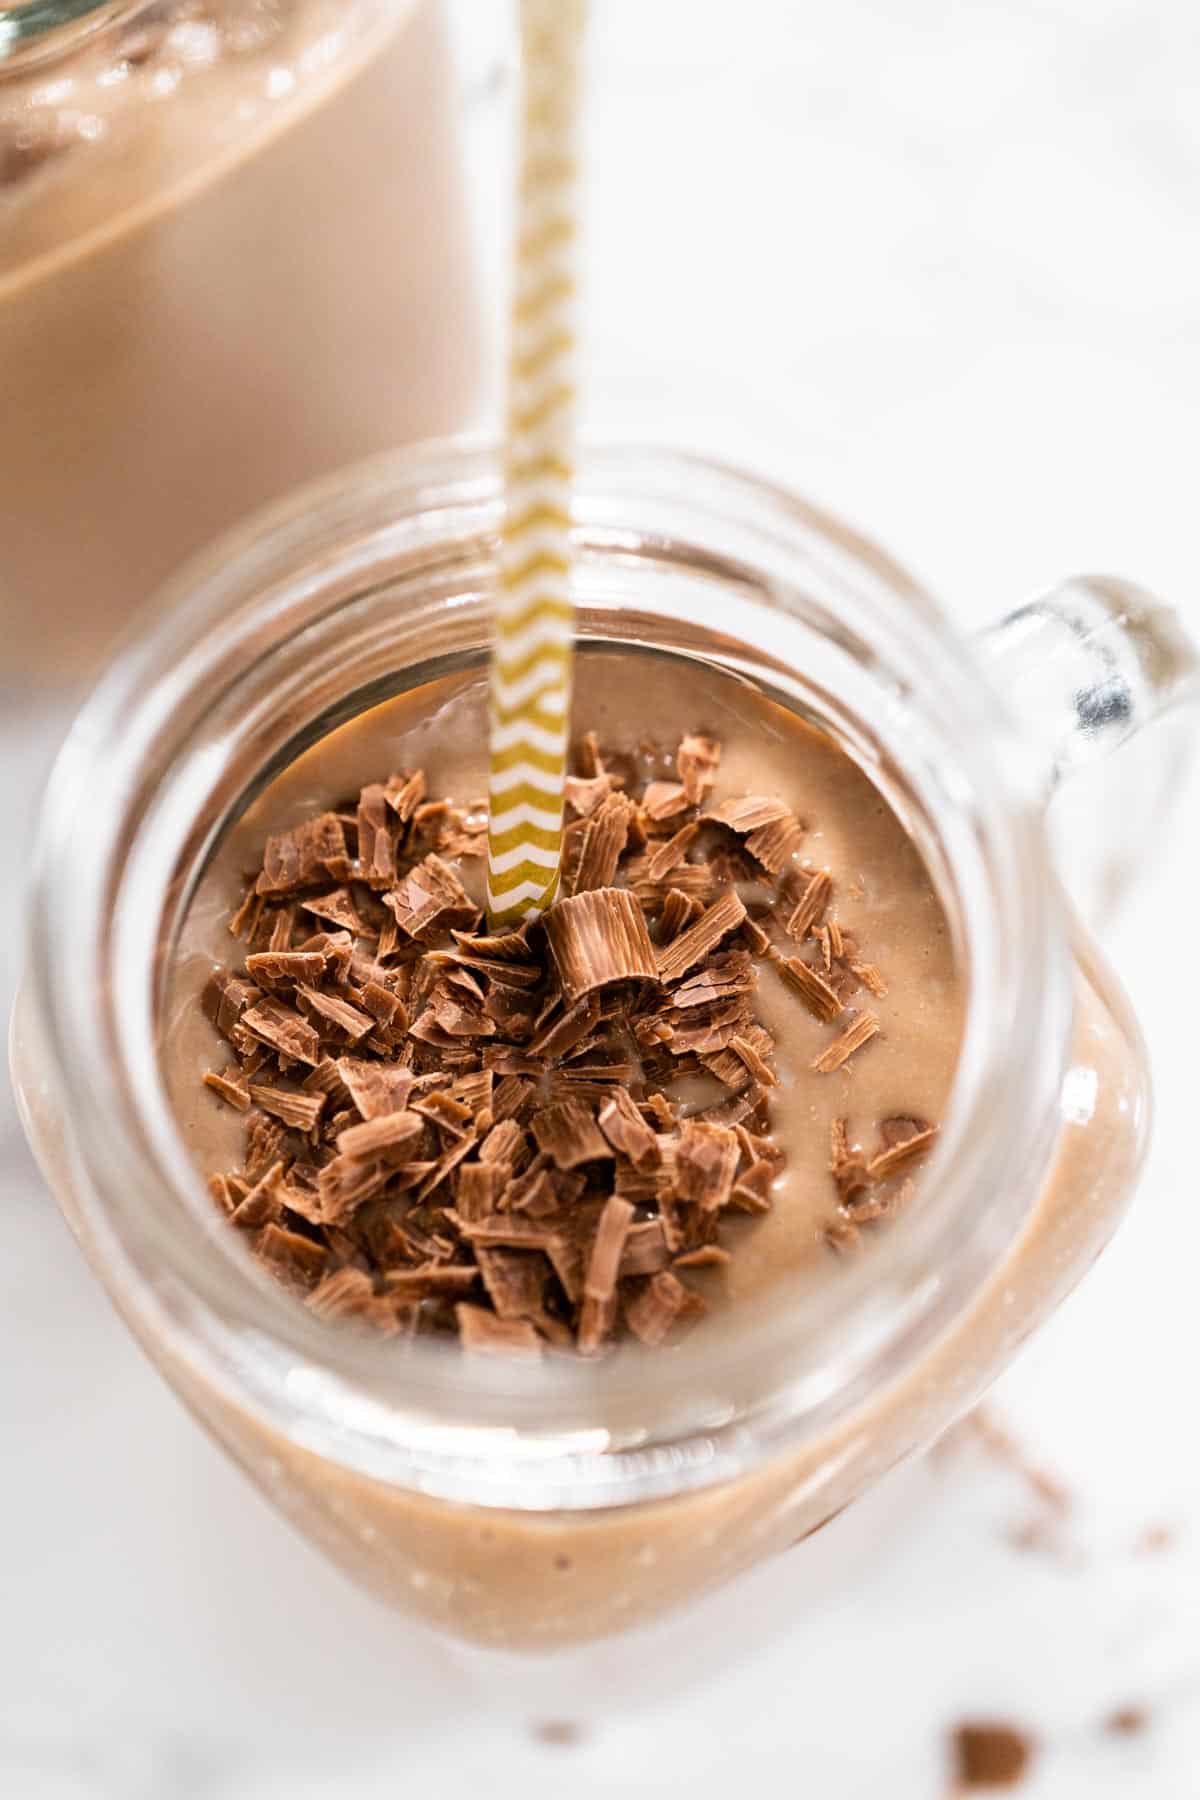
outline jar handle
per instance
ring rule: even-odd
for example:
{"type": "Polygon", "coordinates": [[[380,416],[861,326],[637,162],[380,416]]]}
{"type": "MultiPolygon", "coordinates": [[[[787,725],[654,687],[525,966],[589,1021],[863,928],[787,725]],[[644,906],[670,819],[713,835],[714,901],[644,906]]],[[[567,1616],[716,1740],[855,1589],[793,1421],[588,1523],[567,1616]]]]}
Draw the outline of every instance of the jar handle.
{"type": "Polygon", "coordinates": [[[1077,576],[994,624],[978,640],[989,676],[1004,698],[1031,755],[1049,814],[1051,833],[1065,883],[1091,923],[1101,923],[1110,916],[1164,827],[1166,813],[1177,799],[1196,736],[1191,711],[1200,703],[1200,653],[1173,608],[1130,582],[1106,576],[1077,576]],[[1094,770],[1117,748],[1123,751],[1115,765],[1094,770]],[[1153,722],[1162,726],[1131,745],[1130,740],[1153,722]]]}

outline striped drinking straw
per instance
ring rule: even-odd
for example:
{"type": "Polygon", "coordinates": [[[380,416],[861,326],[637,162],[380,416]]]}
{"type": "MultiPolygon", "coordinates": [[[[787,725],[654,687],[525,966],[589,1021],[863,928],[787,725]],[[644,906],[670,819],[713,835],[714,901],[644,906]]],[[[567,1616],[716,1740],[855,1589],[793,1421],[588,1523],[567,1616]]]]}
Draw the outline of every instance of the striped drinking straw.
{"type": "Polygon", "coordinates": [[[506,498],[495,595],[490,690],[488,909],[492,926],[513,925],[549,907],[559,889],[573,632],[570,580],[570,514],[575,428],[577,133],[585,0],[520,0],[523,84],[519,178],[516,218],[505,478],[506,498]]]}

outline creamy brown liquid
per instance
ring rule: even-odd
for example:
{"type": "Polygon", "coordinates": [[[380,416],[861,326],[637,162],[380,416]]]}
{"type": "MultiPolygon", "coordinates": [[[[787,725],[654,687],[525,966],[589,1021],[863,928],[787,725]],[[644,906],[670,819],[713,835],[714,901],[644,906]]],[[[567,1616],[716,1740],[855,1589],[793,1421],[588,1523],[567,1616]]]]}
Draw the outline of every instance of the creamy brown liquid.
{"type": "MultiPolygon", "coordinates": [[[[868,1000],[881,1025],[879,1036],[833,1075],[814,1072],[812,1063],[837,1032],[812,1016],[769,967],[761,972],[755,1008],[776,1041],[780,1085],[772,1094],[772,1126],[787,1159],[773,1211],[763,1219],[729,1221],[721,1240],[734,1253],[728,1266],[689,1277],[712,1304],[737,1304],[825,1254],[823,1230],[833,1217],[837,1196],[829,1171],[831,1121],[846,1116],[852,1141],[875,1147],[878,1121],[901,1113],[937,1121],[944,1113],[961,1037],[964,996],[945,915],[921,858],[896,816],[863,773],[830,740],[757,692],[699,664],[609,653],[579,658],[573,714],[580,729],[595,728],[603,744],[628,751],[647,739],[647,760],[669,773],[678,741],[688,730],[708,731],[724,746],[713,801],[749,793],[783,797],[806,825],[801,866],[830,869],[836,883],[829,913],[883,972],[888,994],[868,1000]]],[[[283,829],[399,769],[424,768],[431,794],[470,801],[486,791],[485,684],[474,677],[446,679],[382,705],[326,739],[294,763],[237,823],[202,882],[183,934],[171,1002],[166,1064],[171,1097],[193,1156],[206,1174],[241,1166],[244,1120],[201,1085],[204,1070],[224,1065],[226,1050],[202,1012],[198,998],[216,962],[229,962],[237,949],[226,923],[242,898],[244,874],[260,865],[266,832],[283,829]]],[[[454,864],[464,882],[481,887],[481,858],[454,864]]]]}
{"type": "Polygon", "coordinates": [[[102,32],[81,49],[26,75],[0,73],[0,680],[30,671],[62,680],[87,673],[129,615],[182,558],[251,510],[332,468],[404,441],[457,428],[469,417],[478,391],[479,353],[453,122],[458,96],[432,0],[348,5],[345,0],[282,0],[268,8],[246,0],[175,0],[166,34],[102,32]]]}

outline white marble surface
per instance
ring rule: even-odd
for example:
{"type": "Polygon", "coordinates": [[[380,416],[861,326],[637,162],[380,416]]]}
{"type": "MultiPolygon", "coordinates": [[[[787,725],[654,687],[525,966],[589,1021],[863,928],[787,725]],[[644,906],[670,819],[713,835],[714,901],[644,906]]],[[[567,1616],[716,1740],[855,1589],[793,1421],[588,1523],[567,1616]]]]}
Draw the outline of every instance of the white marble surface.
{"type": "MultiPolygon", "coordinates": [[[[650,1645],[638,1702],[598,1709],[567,1685],[553,1712],[584,1727],[574,1745],[546,1744],[532,1730],[547,1710],[518,1674],[451,1661],[351,1590],[283,1527],[182,1414],[109,1313],[32,1171],[8,1100],[0,1101],[0,1192],[8,1231],[0,1271],[0,1525],[5,1557],[0,1633],[0,1793],[21,1800],[370,1800],[423,1782],[451,1800],[480,1790],[579,1793],[812,1794],[824,1800],[934,1800],[945,1792],[944,1729],[961,1716],[1011,1716],[1040,1736],[1029,1800],[1186,1800],[1200,1793],[1200,1472],[1194,1374],[1200,1354],[1193,1035],[1187,937],[1200,870],[1195,783],[1156,865],[1108,939],[1146,1026],[1158,1079],[1158,1134],[1138,1205],[1114,1248],[1000,1387],[997,1413],[1076,1496],[1073,1514],[1048,1548],[1013,1546],[1032,1506],[1021,1480],[971,1446],[902,1482],[886,1531],[881,1507],[827,1533],[839,1577],[779,1563],[698,1616],[674,1679],[650,1645]],[[762,1647],[729,1662],[720,1653],[735,1607],[762,1647]],[[1121,1739],[1101,1729],[1113,1707],[1147,1707],[1148,1729],[1121,1739]]],[[[589,415],[595,429],[696,445],[779,475],[862,524],[922,573],[967,628],[1080,565],[1128,572],[1174,596],[1200,633],[1200,551],[1195,540],[1195,424],[1200,408],[1200,21],[1190,0],[856,0],[818,9],[765,0],[594,0],[598,20],[590,209],[589,415]]],[[[0,763],[6,826],[25,832],[58,720],[29,699],[6,705],[0,763]]],[[[491,0],[455,0],[472,91],[472,174],[486,216],[499,112],[487,89],[497,9],[491,0]]],[[[0,1000],[12,994],[16,868],[0,870],[0,1000]]]]}

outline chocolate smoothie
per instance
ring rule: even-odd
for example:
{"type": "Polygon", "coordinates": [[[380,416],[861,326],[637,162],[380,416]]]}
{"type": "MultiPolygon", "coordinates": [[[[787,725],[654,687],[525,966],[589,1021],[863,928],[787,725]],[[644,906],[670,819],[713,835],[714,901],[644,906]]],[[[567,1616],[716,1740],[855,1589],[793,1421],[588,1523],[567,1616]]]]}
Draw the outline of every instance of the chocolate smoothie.
{"type": "MultiPolygon", "coordinates": [[[[1088,1266],[1115,1227],[1134,1183],[1144,1144],[1146,1097],[1139,1041],[1120,994],[1090,953],[1079,952],[1073,1040],[1052,1167],[1024,1226],[939,1340],[897,1378],[874,1385],[835,1428],[751,1464],[737,1477],[654,1500],[575,1512],[458,1504],[346,1468],[268,1427],[157,1341],[147,1346],[201,1418],[291,1520],[373,1593],[443,1629],[492,1647],[546,1649],[604,1635],[653,1618],[807,1536],[962,1413],[1088,1266]]],[[[694,663],[604,654],[579,659],[575,718],[607,744],[639,745],[649,724],[664,758],[685,733],[708,731],[724,746],[711,800],[754,791],[785,795],[805,827],[798,860],[836,873],[827,915],[861,936],[863,951],[886,977],[887,993],[869,998],[881,1029],[837,1072],[814,1071],[814,1050],[834,1029],[809,1015],[789,985],[765,970],[755,1001],[775,1040],[771,1124],[785,1159],[770,1212],[740,1221],[727,1264],[683,1272],[714,1309],[769,1305],[784,1270],[820,1282],[836,1264],[827,1226],[840,1197],[829,1167],[829,1129],[841,1117],[857,1132],[885,1113],[943,1117],[960,1040],[967,985],[955,964],[944,913],[914,844],[867,778],[828,740],[743,685],[694,663]]],[[[484,790],[484,691],[480,680],[443,681],[389,702],[331,736],[281,774],[230,832],[202,880],[182,935],[167,1014],[164,1070],[183,1134],[202,1172],[235,1166],[242,1152],[243,1119],[201,1083],[205,1071],[223,1062],[223,1046],[200,1001],[215,966],[231,962],[230,914],[262,860],[266,835],[286,830],[396,768],[423,768],[431,791],[469,800],[484,790]]],[[[873,1220],[843,1253],[868,1260],[922,1203],[920,1166],[898,1217],[873,1220]]],[[[405,1356],[405,1344],[381,1339],[380,1356],[405,1356]]],[[[468,857],[457,866],[477,886],[468,857]]]]}
{"type": "Polygon", "coordinates": [[[453,123],[457,99],[436,6],[423,0],[168,0],[159,5],[116,7],[86,39],[33,64],[22,51],[0,67],[0,681],[28,673],[70,681],[91,670],[129,614],[186,555],[255,507],[334,467],[410,439],[455,429],[471,414],[480,368],[453,123]]]}
{"type": "MultiPolygon", "coordinates": [[[[614,880],[635,880],[656,853],[668,872],[648,888],[652,931],[663,942],[663,894],[705,884],[710,865],[694,861],[707,820],[716,840],[708,902],[727,891],[758,952],[757,971],[736,927],[689,969],[754,984],[751,993],[706,1003],[697,991],[671,1012],[667,1046],[655,1043],[653,1008],[639,1048],[618,1019],[603,1053],[633,1060],[639,1073],[619,1078],[643,1105],[656,1084],[675,1115],[661,1141],[673,1154],[681,1122],[700,1121],[698,1145],[735,1154],[731,1126],[739,1120],[764,1136],[750,1139],[722,1232],[667,1230],[679,1275],[710,1310],[750,1304],[781,1279],[819,1270],[833,1252],[862,1255],[890,1212],[919,1203],[920,1155],[944,1113],[960,1041],[964,997],[945,914],[914,844],[868,780],[830,740],[756,692],[702,666],[606,655],[580,658],[573,715],[617,774],[569,783],[568,817],[597,815],[605,780],[621,784],[611,805],[626,828],[636,794],[651,838],[641,855],[626,858],[614,880]],[[780,852],[724,825],[747,795],[784,802],[780,852]],[[719,763],[701,772],[694,806],[673,780],[680,741],[719,746],[719,763]],[[847,1031],[865,1019],[873,1034],[841,1061],[847,1031]],[[726,1021],[740,1006],[744,1036],[731,1036],[726,1021]]],[[[423,772],[425,793],[471,803],[486,787],[486,689],[478,678],[451,678],[384,704],[324,741],[281,775],[238,823],[205,877],[187,921],[174,982],[166,1054],[171,1095],[189,1146],[205,1176],[242,1168],[249,1102],[241,1077],[213,1092],[202,1081],[231,1057],[202,1004],[214,967],[231,963],[230,919],[242,903],[245,874],[261,864],[264,842],[400,770],[423,772]]],[[[477,812],[468,809],[461,854],[443,840],[444,864],[475,900],[481,893],[484,841],[477,812]]],[[[275,1058],[260,1046],[253,1083],[283,1082],[301,1108],[320,1104],[298,1081],[306,1066],[280,1079],[275,1058]]],[[[542,1086],[544,1098],[581,1095],[606,1129],[604,1069],[592,1053],[600,1084],[542,1086]]],[[[636,1204],[652,1198],[654,1186],[625,1165],[615,1190],[636,1204]]],[[[420,1070],[437,1056],[424,1039],[395,1045],[420,1070]]],[[[275,1087],[255,1085],[254,1096],[289,1117],[291,1104],[275,1087]]],[[[310,915],[288,940],[296,945],[332,922],[310,915]]],[[[526,1092],[521,1118],[541,1144],[542,1120],[526,1092]]],[[[599,1196],[614,1186],[609,1164],[596,1177],[599,1196]]],[[[236,1220],[245,1226],[266,1198],[262,1194],[236,1220]]],[[[249,964],[270,976],[275,964],[259,954],[249,964]]],[[[416,1278],[390,1277],[406,1297],[416,1278]]],[[[519,1052],[497,1072],[525,1067],[519,1052]]],[[[693,896],[692,916],[710,916],[693,896]]],[[[444,1144],[457,1142],[452,1118],[444,1144]]],[[[293,1143],[299,1163],[311,1152],[293,1143]]]]}

